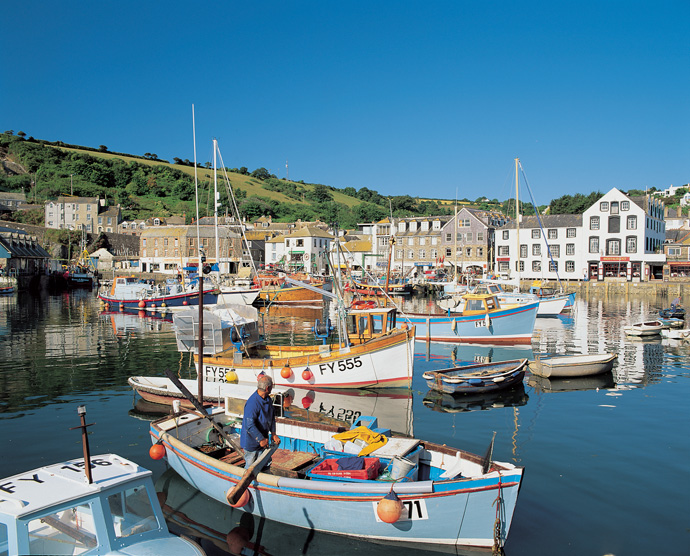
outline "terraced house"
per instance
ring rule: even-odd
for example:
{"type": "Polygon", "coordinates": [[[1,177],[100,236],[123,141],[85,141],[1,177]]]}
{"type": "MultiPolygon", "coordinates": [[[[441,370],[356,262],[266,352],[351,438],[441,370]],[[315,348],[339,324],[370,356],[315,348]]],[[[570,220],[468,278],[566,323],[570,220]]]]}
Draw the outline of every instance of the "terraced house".
{"type": "Polygon", "coordinates": [[[429,216],[425,217],[403,218],[398,220],[394,229],[395,243],[391,267],[406,274],[411,273],[415,270],[419,273],[437,266],[440,262],[442,231],[443,226],[448,222],[451,216],[429,216]]]}

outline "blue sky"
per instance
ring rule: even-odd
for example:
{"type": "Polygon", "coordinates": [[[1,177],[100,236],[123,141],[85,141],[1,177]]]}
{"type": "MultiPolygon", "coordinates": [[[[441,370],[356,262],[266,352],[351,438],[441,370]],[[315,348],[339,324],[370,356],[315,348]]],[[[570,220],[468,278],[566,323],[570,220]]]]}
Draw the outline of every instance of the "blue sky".
{"type": "Polygon", "coordinates": [[[690,52],[687,39],[690,3],[685,1],[507,2],[475,1],[423,1],[175,2],[57,2],[6,3],[0,41],[4,55],[0,80],[0,127],[40,138],[96,147],[104,143],[112,151],[193,159],[191,105],[195,104],[197,161],[211,160],[211,140],[217,137],[226,166],[264,167],[285,178],[288,159],[290,179],[342,187],[367,187],[385,195],[504,199],[513,196],[513,159],[519,156],[538,205],[565,194],[687,184],[690,180],[690,52]]]}

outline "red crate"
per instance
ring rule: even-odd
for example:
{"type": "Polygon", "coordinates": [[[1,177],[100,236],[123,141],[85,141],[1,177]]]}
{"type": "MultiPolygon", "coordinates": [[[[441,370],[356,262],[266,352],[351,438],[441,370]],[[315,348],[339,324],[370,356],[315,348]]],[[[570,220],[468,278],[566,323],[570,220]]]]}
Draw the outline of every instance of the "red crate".
{"type": "Polygon", "coordinates": [[[359,480],[375,479],[378,475],[380,467],[380,463],[378,458],[364,458],[364,469],[358,470],[339,470],[336,458],[325,460],[311,470],[309,474],[328,476],[338,478],[358,479],[359,480]]]}

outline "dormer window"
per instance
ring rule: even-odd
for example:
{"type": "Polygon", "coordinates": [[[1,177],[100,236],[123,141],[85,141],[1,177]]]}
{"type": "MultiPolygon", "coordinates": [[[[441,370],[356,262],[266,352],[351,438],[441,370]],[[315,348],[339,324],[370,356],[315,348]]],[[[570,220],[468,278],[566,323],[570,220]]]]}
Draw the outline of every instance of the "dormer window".
{"type": "Polygon", "coordinates": [[[412,232],[416,232],[417,228],[417,222],[415,221],[411,221],[410,224],[410,231],[412,232]]]}
{"type": "Polygon", "coordinates": [[[423,221],[421,224],[421,230],[425,232],[427,232],[429,229],[429,222],[427,221],[423,221]]]}
{"type": "Polygon", "coordinates": [[[603,212],[608,212],[609,210],[609,203],[607,202],[601,202],[600,205],[600,211],[603,212]]]}

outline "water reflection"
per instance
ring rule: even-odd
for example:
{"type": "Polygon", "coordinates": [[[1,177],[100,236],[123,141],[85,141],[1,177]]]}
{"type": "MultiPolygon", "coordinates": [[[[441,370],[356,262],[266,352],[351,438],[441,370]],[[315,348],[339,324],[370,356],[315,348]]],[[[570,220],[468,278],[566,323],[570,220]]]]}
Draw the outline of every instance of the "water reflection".
{"type": "Polygon", "coordinates": [[[486,410],[509,407],[516,407],[525,405],[529,398],[522,383],[514,388],[481,394],[466,394],[454,395],[433,390],[428,391],[423,400],[423,405],[434,411],[446,413],[453,413],[486,410]]]}
{"type": "MultiPolygon", "coordinates": [[[[243,555],[283,556],[300,555],[326,555],[333,556],[375,553],[379,556],[410,556],[428,553],[429,546],[388,545],[294,527],[271,521],[234,509],[207,496],[192,487],[172,470],[167,470],[155,483],[157,494],[170,529],[175,533],[186,535],[195,541],[211,556],[230,554],[238,556],[243,555]]],[[[488,556],[492,551],[464,549],[457,551],[455,547],[446,547],[447,553],[469,556],[488,556]]]]}
{"type": "Polygon", "coordinates": [[[587,390],[610,389],[615,387],[615,384],[612,372],[608,372],[602,374],[586,377],[552,378],[547,378],[533,375],[529,375],[527,381],[528,386],[534,388],[536,392],[540,393],[559,392],[587,390]]]}

